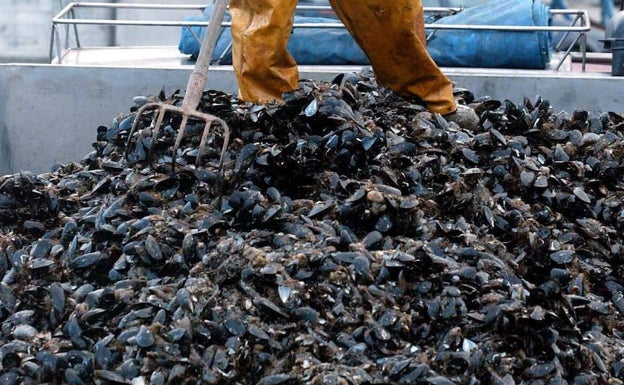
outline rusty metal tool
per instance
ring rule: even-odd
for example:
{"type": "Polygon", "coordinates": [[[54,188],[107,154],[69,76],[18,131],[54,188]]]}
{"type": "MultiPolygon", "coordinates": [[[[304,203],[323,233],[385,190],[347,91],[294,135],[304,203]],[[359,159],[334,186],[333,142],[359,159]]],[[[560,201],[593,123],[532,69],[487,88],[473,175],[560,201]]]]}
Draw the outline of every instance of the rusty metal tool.
{"type": "Polygon", "coordinates": [[[153,145],[160,132],[166,112],[178,113],[183,117],[179,127],[172,154],[172,171],[175,167],[175,162],[177,151],[183,138],[185,129],[189,118],[193,118],[205,121],[205,125],[200,142],[196,159],[196,166],[199,165],[201,154],[213,123],[219,123],[224,133],[224,140],[219,163],[219,168],[222,172],[224,157],[229,141],[230,130],[225,121],[211,114],[204,113],[197,110],[200,101],[207,81],[212,55],[221,31],[221,25],[228,6],[228,0],[216,0],[214,9],[193,70],[189,78],[182,104],[178,106],[161,102],[147,103],[138,109],[128,138],[126,149],[126,158],[132,137],[138,126],[142,114],[149,110],[159,110],[156,121],[152,120],[152,140],[147,161],[151,159],[153,145]]]}

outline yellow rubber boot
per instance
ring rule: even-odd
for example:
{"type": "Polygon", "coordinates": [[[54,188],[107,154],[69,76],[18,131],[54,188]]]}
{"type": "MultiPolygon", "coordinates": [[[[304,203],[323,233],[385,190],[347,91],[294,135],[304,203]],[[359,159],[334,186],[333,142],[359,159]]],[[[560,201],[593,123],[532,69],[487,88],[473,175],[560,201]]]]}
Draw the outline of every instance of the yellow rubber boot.
{"type": "Polygon", "coordinates": [[[417,96],[425,102],[429,110],[444,115],[455,111],[457,107],[452,91],[452,83],[442,72],[427,52],[424,25],[423,8],[420,0],[330,0],[332,7],[370,60],[378,83],[387,87],[395,93],[404,97],[417,96]]]}
{"type": "Polygon", "coordinates": [[[239,97],[243,100],[262,104],[275,100],[281,101],[282,93],[295,89],[299,80],[297,66],[294,60],[287,50],[287,42],[292,30],[293,19],[297,0],[230,0],[230,11],[232,18],[232,41],[233,65],[237,78],[239,90],[239,97]]]}

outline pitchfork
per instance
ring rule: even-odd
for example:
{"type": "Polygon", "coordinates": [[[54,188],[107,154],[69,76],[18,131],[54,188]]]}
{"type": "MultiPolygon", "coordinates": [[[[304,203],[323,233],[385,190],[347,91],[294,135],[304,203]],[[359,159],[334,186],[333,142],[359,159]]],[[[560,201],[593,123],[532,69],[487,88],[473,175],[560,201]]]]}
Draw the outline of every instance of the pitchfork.
{"type": "Polygon", "coordinates": [[[213,52],[220,33],[221,26],[228,4],[228,0],[216,0],[215,6],[193,70],[189,78],[184,98],[180,107],[162,102],[147,103],[138,109],[126,145],[126,159],[128,155],[129,145],[133,134],[137,128],[142,114],[146,111],[158,109],[159,113],[153,128],[152,139],[147,160],[150,161],[155,140],[160,132],[163,120],[167,112],[180,113],[182,118],[173,149],[172,160],[172,170],[174,169],[177,151],[184,136],[184,132],[189,116],[206,122],[202,135],[196,159],[196,166],[198,166],[203,148],[213,122],[217,122],[224,130],[224,141],[220,157],[219,168],[222,172],[224,157],[229,141],[229,128],[223,120],[213,115],[201,112],[197,110],[200,101],[207,81],[208,73],[213,52]]]}

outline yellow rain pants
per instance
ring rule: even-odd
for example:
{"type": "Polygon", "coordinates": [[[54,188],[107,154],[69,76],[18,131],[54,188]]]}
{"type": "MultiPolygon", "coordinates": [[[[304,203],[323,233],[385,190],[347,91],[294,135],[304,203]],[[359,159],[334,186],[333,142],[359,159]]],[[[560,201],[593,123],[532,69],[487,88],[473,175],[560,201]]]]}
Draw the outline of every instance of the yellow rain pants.
{"type": "MultiPolygon", "coordinates": [[[[422,4],[420,0],[330,0],[331,5],[348,30],[369,58],[379,84],[387,87],[397,94],[405,97],[416,96],[423,100],[430,111],[445,114],[452,112],[457,108],[452,92],[452,84],[427,53],[422,4]]],[[[296,0],[230,0],[230,9],[232,17],[233,59],[241,99],[258,103],[264,103],[274,100],[281,100],[281,94],[297,88],[298,73],[296,64],[286,47],[292,29],[296,0]]]]}

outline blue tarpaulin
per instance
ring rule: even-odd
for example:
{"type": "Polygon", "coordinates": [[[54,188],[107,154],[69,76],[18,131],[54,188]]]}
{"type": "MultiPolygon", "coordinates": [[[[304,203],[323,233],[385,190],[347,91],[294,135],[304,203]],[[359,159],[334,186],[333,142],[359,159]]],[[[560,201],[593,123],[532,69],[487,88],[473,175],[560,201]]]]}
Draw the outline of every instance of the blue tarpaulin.
{"type": "MultiPolygon", "coordinates": [[[[429,53],[439,66],[456,67],[510,68],[527,69],[544,69],[550,60],[551,51],[550,36],[548,32],[521,32],[477,30],[440,30],[436,31],[427,43],[429,53]]],[[[369,61],[345,28],[295,28],[289,40],[288,49],[297,63],[312,65],[368,65],[369,61]]],[[[457,14],[440,18],[432,23],[462,25],[548,26],[550,22],[548,8],[539,0],[496,0],[488,3],[463,10],[457,14]]],[[[231,64],[231,54],[228,49],[231,42],[231,35],[229,27],[223,29],[213,55],[214,60],[221,58],[220,63],[231,64]]],[[[194,56],[199,53],[199,45],[188,28],[183,28],[179,45],[180,52],[194,56]]],[[[336,23],[335,19],[319,18],[295,16],[295,23],[336,23]]],[[[213,7],[208,5],[201,20],[209,20],[213,7]]],[[[192,27],[198,36],[203,36],[205,28],[192,27]]]]}
{"type": "MultiPolygon", "coordinates": [[[[439,66],[460,67],[509,68],[526,69],[544,69],[549,62],[551,55],[550,35],[548,31],[530,32],[475,30],[465,30],[438,30],[428,42],[428,51],[439,66]]],[[[441,18],[437,23],[456,25],[494,25],[517,26],[548,26],[550,22],[548,7],[538,0],[499,0],[464,10],[454,15],[441,18]]]]}
{"type": "MultiPolygon", "coordinates": [[[[294,28],[288,43],[288,50],[298,64],[323,65],[368,65],[369,60],[345,28],[294,28]]],[[[229,27],[224,27],[218,40],[213,55],[213,61],[220,59],[221,64],[232,64],[231,50],[227,50],[231,43],[231,33],[229,27]]],[[[182,29],[179,47],[180,52],[197,57],[199,51],[199,44],[187,27],[182,29]]],[[[309,17],[295,16],[295,23],[338,23],[336,19],[316,17],[309,17]]],[[[186,18],[192,21],[204,21],[209,20],[214,6],[210,5],[206,8],[203,18],[186,18]]],[[[197,37],[205,35],[205,27],[192,27],[197,37]]],[[[227,21],[230,15],[225,15],[227,21]]]]}

